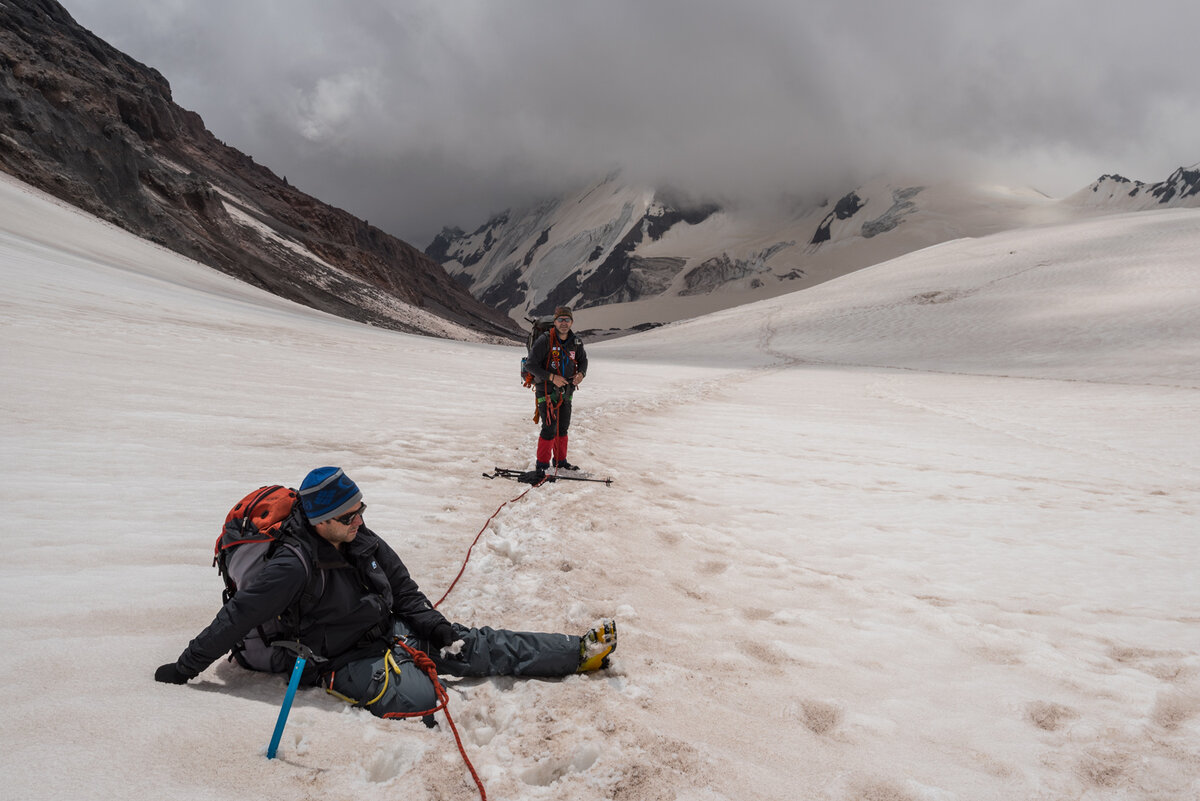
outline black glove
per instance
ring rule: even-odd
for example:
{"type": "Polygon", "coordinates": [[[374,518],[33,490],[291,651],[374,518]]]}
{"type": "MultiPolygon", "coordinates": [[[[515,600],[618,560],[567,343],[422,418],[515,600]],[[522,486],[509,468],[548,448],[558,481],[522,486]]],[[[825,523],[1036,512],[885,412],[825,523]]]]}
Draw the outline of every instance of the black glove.
{"type": "Polygon", "coordinates": [[[186,684],[194,675],[189,675],[185,673],[178,668],[177,663],[169,663],[158,668],[155,673],[155,680],[159,682],[175,684],[179,685],[186,684]]]}
{"type": "Polygon", "coordinates": [[[430,641],[436,651],[448,646],[454,642],[459,638],[451,624],[447,622],[438,623],[431,633],[430,637],[430,641]]]}

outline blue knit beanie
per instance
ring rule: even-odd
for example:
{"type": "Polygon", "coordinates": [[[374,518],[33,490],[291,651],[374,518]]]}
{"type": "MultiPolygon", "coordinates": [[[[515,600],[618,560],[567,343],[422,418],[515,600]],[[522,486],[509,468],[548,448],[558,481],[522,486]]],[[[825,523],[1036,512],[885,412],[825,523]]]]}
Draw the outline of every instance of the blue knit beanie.
{"type": "Polygon", "coordinates": [[[310,523],[317,524],[338,516],[356,507],[362,497],[362,493],[353,481],[338,467],[329,466],[315,469],[307,475],[301,485],[299,493],[303,510],[310,523]]]}

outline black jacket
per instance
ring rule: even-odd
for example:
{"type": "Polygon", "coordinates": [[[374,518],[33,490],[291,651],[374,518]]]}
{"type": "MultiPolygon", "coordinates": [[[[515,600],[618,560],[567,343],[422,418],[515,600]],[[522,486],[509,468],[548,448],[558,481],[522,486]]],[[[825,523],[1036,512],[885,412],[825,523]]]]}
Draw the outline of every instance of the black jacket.
{"type": "Polygon", "coordinates": [[[560,374],[569,381],[577,374],[585,375],[587,371],[588,361],[582,340],[573,331],[569,331],[565,339],[560,341],[556,330],[552,329],[538,338],[531,347],[525,369],[535,378],[537,395],[544,395],[553,386],[549,382],[552,374],[560,374]]]}
{"type": "MultiPolygon", "coordinates": [[[[362,524],[354,540],[339,550],[315,533],[298,507],[284,524],[282,534],[300,546],[303,557],[290,548],[280,548],[249,585],[240,589],[219,611],[211,624],[192,640],[176,664],[184,675],[197,675],[237,645],[254,628],[281,616],[298,632],[300,642],[328,661],[306,665],[305,682],[312,683],[322,674],[363,656],[382,653],[389,643],[392,616],[402,619],[417,636],[438,647],[454,640],[453,628],[420,590],[394,549],[362,524]],[[307,570],[302,558],[307,558],[313,570],[307,570]]],[[[278,650],[277,669],[289,672],[295,660],[285,652],[278,650]]]]}

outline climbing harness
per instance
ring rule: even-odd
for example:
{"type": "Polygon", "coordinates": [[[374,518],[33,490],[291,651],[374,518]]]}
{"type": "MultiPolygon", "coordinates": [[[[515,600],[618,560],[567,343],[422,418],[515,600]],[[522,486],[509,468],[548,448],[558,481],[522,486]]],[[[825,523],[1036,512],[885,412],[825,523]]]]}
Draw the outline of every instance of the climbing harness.
{"type": "Polygon", "coordinates": [[[557,421],[559,409],[565,400],[569,400],[571,395],[562,388],[556,388],[549,391],[544,395],[538,397],[535,403],[536,407],[535,411],[534,422],[538,422],[539,418],[542,414],[542,406],[545,406],[545,419],[557,421]]]}

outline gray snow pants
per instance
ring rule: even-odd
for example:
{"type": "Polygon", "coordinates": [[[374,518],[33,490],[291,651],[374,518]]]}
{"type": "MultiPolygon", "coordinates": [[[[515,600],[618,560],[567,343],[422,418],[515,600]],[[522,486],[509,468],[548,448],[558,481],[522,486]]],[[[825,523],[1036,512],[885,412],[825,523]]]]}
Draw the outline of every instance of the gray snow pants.
{"type": "MultiPolygon", "coordinates": [[[[485,627],[473,629],[453,623],[456,634],[464,641],[460,653],[443,656],[427,642],[417,638],[401,621],[394,621],[393,635],[430,656],[440,674],[461,677],[504,675],[531,677],[559,677],[574,674],[580,662],[580,636],[553,633],[519,632],[485,627]]],[[[328,688],[336,694],[382,717],[390,713],[415,713],[432,709],[438,702],[434,686],[427,673],[416,665],[407,651],[397,645],[390,652],[352,662],[336,671],[328,688]]]]}

